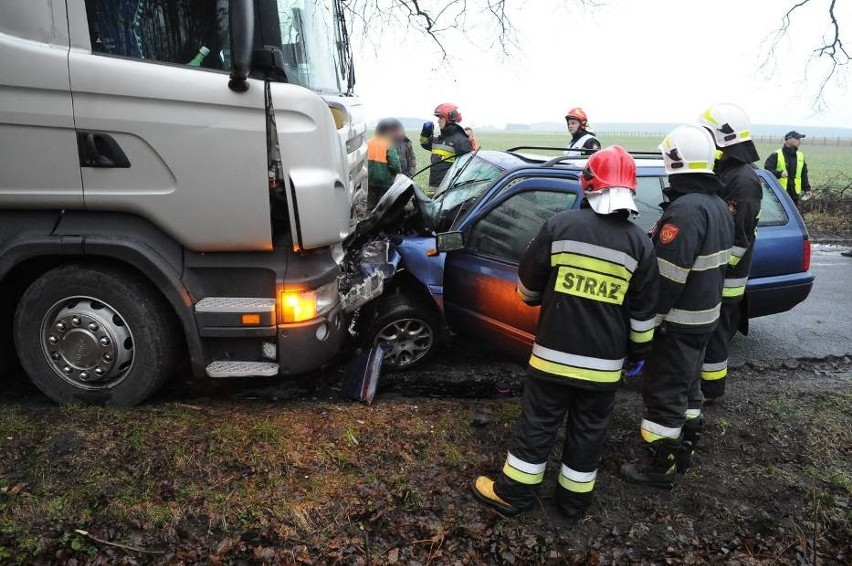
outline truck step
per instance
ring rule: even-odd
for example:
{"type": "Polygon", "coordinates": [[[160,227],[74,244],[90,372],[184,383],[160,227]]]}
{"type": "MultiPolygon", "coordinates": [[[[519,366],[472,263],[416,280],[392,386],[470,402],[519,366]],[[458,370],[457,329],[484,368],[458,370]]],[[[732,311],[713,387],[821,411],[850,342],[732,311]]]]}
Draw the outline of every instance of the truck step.
{"type": "Polygon", "coordinates": [[[195,312],[216,313],[244,312],[253,311],[274,312],[276,304],[275,298],[255,298],[233,297],[207,297],[202,299],[195,304],[195,312]]]}
{"type": "Polygon", "coordinates": [[[261,376],[274,376],[278,375],[279,367],[278,363],[269,362],[247,361],[214,361],[207,366],[206,372],[209,377],[215,378],[238,377],[261,376]]]}

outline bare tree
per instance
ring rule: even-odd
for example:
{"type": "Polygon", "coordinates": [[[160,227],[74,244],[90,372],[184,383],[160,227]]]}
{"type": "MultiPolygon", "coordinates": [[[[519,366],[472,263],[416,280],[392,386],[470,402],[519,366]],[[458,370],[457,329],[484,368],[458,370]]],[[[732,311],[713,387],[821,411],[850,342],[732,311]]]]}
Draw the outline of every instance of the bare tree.
{"type": "MultiPolygon", "coordinates": [[[[453,32],[464,33],[476,27],[486,27],[495,29],[494,39],[504,54],[508,54],[512,47],[516,45],[514,37],[515,30],[507,11],[512,0],[343,0],[349,15],[362,25],[364,30],[380,30],[387,26],[402,23],[410,28],[423,33],[433,40],[445,59],[449,56],[445,47],[444,40],[453,32]]],[[[514,4],[520,5],[519,1],[515,0],[514,4]]]]}
{"type": "MultiPolygon", "coordinates": [[[[779,28],[773,34],[763,63],[761,68],[769,68],[771,62],[776,56],[776,52],[780,41],[788,36],[806,6],[812,7],[816,6],[825,11],[825,20],[828,24],[829,32],[813,42],[807,63],[823,62],[827,64],[820,80],[814,96],[814,110],[824,109],[826,105],[825,94],[826,87],[834,83],[842,83],[850,61],[850,55],[841,35],[841,22],[837,16],[838,0],[798,0],[783,14],[779,28]]],[[[808,31],[809,35],[814,35],[812,31],[808,31]]]]}
{"type": "MultiPolygon", "coordinates": [[[[452,33],[465,33],[475,28],[486,28],[505,56],[517,45],[511,11],[517,9],[531,9],[532,0],[430,0],[343,0],[346,10],[367,30],[381,30],[385,26],[402,24],[429,37],[440,50],[444,58],[449,58],[443,41],[452,33]]],[[[761,68],[767,70],[772,68],[780,42],[789,35],[804,7],[809,5],[825,10],[825,20],[829,25],[829,33],[812,42],[809,62],[825,60],[828,64],[814,95],[814,106],[817,110],[825,107],[825,87],[844,80],[850,56],[841,34],[842,24],[838,16],[838,4],[851,2],[847,0],[795,0],[783,15],[779,27],[769,38],[767,52],[761,68]]],[[[564,5],[592,8],[605,4],[607,0],[571,0],[564,5]]],[[[809,38],[817,34],[808,30],[809,38]]]]}

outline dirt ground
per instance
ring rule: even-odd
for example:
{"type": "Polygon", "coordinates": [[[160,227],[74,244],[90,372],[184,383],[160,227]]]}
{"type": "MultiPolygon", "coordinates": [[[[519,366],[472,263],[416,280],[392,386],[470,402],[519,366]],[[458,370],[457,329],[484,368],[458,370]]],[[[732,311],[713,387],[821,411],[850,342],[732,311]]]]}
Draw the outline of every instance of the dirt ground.
{"type": "Polygon", "coordinates": [[[727,399],[707,409],[708,429],[699,461],[670,492],[627,484],[618,477],[619,463],[636,453],[642,404],[635,387],[621,389],[598,477],[596,504],[580,523],[568,523],[557,514],[551,497],[558,468],[558,452],[553,452],[537,509],[511,520],[479,505],[468,492],[474,476],[499,470],[518,409],[524,369],[457,346],[443,360],[418,371],[382,377],[379,394],[371,408],[342,398],[333,381],[310,396],[290,385],[263,381],[235,383],[183,382],[171,386],[155,400],[137,409],[63,408],[52,405],[21,377],[12,377],[0,397],[0,564],[707,564],[852,564],[852,359],[790,360],[764,366],[748,365],[733,369],[727,399]]]}

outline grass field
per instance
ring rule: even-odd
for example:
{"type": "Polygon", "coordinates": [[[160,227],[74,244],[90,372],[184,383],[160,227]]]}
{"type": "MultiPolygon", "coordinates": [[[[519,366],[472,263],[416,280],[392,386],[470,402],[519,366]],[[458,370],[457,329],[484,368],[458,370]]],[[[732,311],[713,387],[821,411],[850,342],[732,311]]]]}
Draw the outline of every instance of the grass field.
{"type": "MultiPolygon", "coordinates": [[[[852,147],[808,146],[806,138],[801,148],[806,155],[811,183],[815,190],[824,190],[848,185],[852,179],[852,147]]],[[[501,150],[524,145],[535,146],[564,147],[570,139],[568,133],[480,131],[475,132],[475,136],[483,149],[501,150]]],[[[642,151],[656,151],[657,147],[664,135],[654,135],[622,137],[605,133],[598,136],[604,146],[618,144],[629,150],[642,151]]],[[[419,131],[408,131],[408,135],[415,147],[418,169],[425,167],[429,162],[429,154],[418,145],[419,131]]],[[[775,144],[758,144],[757,148],[761,159],[760,166],[767,156],[779,147],[775,144]]],[[[426,185],[428,181],[425,174],[416,178],[421,185],[426,185]]]]}

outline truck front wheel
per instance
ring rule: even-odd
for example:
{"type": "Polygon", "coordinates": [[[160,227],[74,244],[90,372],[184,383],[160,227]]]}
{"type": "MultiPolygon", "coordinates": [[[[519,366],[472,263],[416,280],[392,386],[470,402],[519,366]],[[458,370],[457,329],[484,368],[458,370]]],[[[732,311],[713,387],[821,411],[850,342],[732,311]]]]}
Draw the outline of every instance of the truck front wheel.
{"type": "Polygon", "coordinates": [[[45,273],[26,290],[17,307],[14,324],[16,350],[23,368],[38,388],[54,401],[64,404],[92,404],[130,406],[140,403],[156,391],[172,373],[177,352],[176,333],[164,300],[138,277],[127,271],[110,266],[65,265],[45,273]]]}

